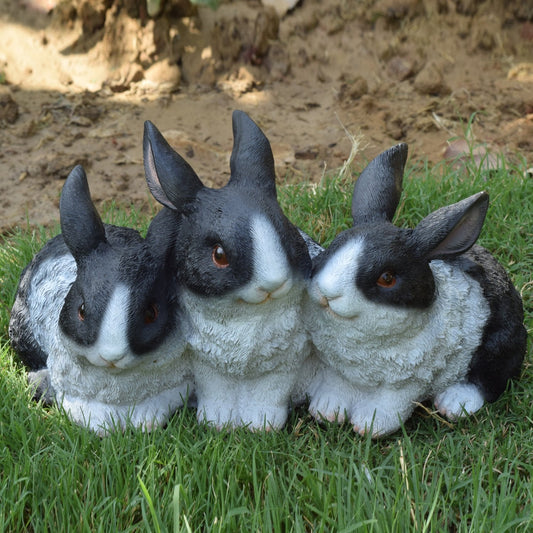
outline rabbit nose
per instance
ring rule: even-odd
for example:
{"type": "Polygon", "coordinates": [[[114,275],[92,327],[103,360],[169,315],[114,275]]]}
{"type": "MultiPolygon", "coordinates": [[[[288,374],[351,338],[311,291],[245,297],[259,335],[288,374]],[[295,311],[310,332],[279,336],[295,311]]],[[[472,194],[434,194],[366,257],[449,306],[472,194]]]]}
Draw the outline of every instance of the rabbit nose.
{"type": "Polygon", "coordinates": [[[342,288],[339,286],[338,279],[334,276],[325,273],[316,279],[316,287],[319,298],[322,305],[327,305],[327,302],[336,298],[340,297],[342,294],[342,288]]]}
{"type": "Polygon", "coordinates": [[[107,349],[100,347],[99,353],[99,357],[109,366],[113,366],[122,359],[126,356],[126,352],[122,347],[118,347],[114,349],[107,349]]]}
{"type": "Polygon", "coordinates": [[[291,280],[285,275],[281,276],[273,277],[269,279],[263,280],[259,287],[259,289],[270,295],[270,296],[274,298],[282,296],[288,292],[292,286],[291,280]]]}

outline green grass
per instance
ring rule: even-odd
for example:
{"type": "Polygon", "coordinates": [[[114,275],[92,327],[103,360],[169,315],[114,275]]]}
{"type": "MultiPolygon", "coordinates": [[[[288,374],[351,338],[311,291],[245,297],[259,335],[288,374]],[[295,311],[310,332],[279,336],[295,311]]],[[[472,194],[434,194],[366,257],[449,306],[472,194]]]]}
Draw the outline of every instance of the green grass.
{"type": "MultiPolygon", "coordinates": [[[[57,227],[49,231],[23,229],[6,238],[0,247],[0,366],[0,531],[344,531],[403,532],[407,531],[522,532],[533,531],[533,401],[532,350],[530,345],[523,374],[497,402],[452,425],[425,408],[420,407],[400,432],[378,441],[354,435],[348,426],[318,425],[303,409],[292,412],[286,429],[273,433],[251,433],[243,429],[219,433],[196,422],[194,411],[185,408],[176,414],[166,428],[147,434],[132,430],[102,438],[70,423],[59,408],[46,408],[31,401],[21,366],[7,343],[7,322],[20,270],[57,227]]],[[[491,205],[480,242],[494,252],[509,271],[524,300],[528,332],[533,328],[532,276],[533,264],[533,180],[525,175],[525,163],[511,165],[503,160],[504,169],[486,174],[471,168],[458,172],[442,166],[430,168],[421,163],[408,167],[403,200],[397,216],[397,224],[412,226],[432,210],[485,188],[491,194],[491,205]]],[[[314,237],[327,245],[340,230],[350,226],[351,178],[325,178],[319,186],[287,185],[280,187],[280,202],[291,219],[314,237]]],[[[139,214],[109,208],[105,220],[146,227],[147,219],[139,214]]]]}

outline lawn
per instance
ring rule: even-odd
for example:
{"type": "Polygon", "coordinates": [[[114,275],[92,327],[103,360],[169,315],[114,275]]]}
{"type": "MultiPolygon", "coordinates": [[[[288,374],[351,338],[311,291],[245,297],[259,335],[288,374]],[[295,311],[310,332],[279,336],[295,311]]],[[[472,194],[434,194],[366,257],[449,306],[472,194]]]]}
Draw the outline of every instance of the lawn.
{"type": "MultiPolygon", "coordinates": [[[[193,409],[179,410],[166,428],[147,433],[131,430],[102,438],[70,422],[58,407],[46,408],[32,401],[25,380],[25,371],[8,345],[7,323],[20,271],[47,238],[59,229],[32,229],[27,226],[5,237],[0,247],[0,368],[0,531],[282,531],[425,531],[521,532],[533,531],[533,352],[530,344],[521,379],[513,382],[501,398],[470,417],[452,424],[433,413],[431,405],[419,406],[400,432],[379,440],[356,436],[349,426],[322,425],[314,421],[303,408],[292,412],[287,426],[282,431],[266,433],[239,430],[219,432],[197,423],[193,409]]],[[[490,193],[491,204],[479,243],[491,250],[505,266],[523,297],[529,334],[533,328],[533,182],[525,161],[516,163],[500,160],[499,171],[480,171],[470,164],[460,170],[414,162],[408,163],[403,197],[396,219],[398,225],[413,226],[432,210],[484,189],[490,193]]],[[[319,186],[284,184],[279,187],[279,200],[290,219],[326,246],[340,230],[350,226],[349,210],[353,176],[349,171],[333,176],[324,176],[319,186]]],[[[135,211],[109,206],[104,219],[145,228],[149,220],[135,211]]],[[[355,162],[353,175],[359,174],[363,164],[355,162]]]]}

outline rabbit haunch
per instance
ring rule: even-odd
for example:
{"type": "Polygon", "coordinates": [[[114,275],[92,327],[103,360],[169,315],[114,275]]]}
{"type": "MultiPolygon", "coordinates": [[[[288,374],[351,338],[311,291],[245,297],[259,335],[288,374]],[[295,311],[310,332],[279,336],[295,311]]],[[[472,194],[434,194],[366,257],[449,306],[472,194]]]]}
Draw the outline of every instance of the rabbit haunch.
{"type": "Polygon", "coordinates": [[[474,350],[479,346],[490,310],[479,283],[450,263],[439,260],[431,261],[430,266],[435,282],[435,291],[438,295],[427,309],[402,308],[369,301],[347,272],[357,272],[359,265],[365,261],[365,239],[356,239],[342,246],[312,281],[309,292],[318,304],[324,296],[329,299],[329,307],[324,314],[314,316],[310,323],[313,332],[313,340],[318,349],[327,354],[328,364],[358,389],[413,387],[414,396],[431,397],[467,374],[474,350]],[[360,350],[347,351],[346,346],[361,346],[360,350]],[[372,365],[365,364],[372,359],[372,365]]]}

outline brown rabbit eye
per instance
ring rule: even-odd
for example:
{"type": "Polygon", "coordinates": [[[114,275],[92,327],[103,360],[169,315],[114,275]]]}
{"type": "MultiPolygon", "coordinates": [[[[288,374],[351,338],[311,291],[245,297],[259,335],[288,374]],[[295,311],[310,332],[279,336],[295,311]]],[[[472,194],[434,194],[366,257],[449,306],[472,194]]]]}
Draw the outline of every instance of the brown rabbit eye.
{"type": "Polygon", "coordinates": [[[381,286],[379,287],[389,288],[393,287],[396,283],[396,277],[393,273],[389,271],[384,271],[379,277],[377,281],[377,285],[381,286]]]}
{"type": "Polygon", "coordinates": [[[154,323],[157,319],[159,312],[158,307],[154,304],[152,304],[145,310],[144,315],[144,323],[146,324],[150,324],[154,323]]]}
{"type": "Polygon", "coordinates": [[[217,268],[225,268],[229,266],[229,262],[223,247],[219,244],[216,244],[212,250],[212,260],[217,268]]]}
{"type": "Polygon", "coordinates": [[[84,321],[85,317],[85,304],[83,303],[79,306],[78,311],[78,317],[80,321],[84,321]]]}

